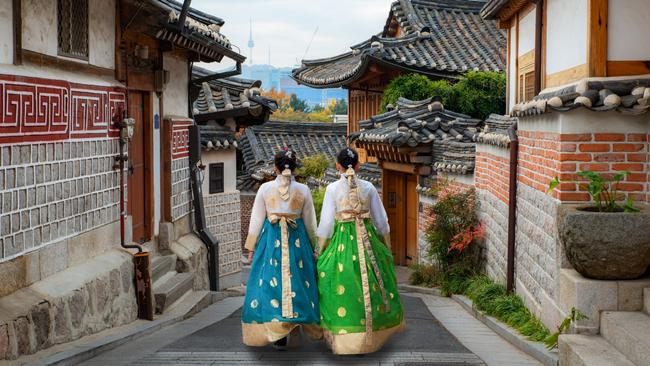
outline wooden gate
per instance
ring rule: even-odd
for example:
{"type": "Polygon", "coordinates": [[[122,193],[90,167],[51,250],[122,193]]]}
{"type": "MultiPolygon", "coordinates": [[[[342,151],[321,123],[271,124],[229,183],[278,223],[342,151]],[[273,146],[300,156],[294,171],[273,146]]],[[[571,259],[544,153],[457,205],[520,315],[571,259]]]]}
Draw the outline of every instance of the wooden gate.
{"type": "Polygon", "coordinates": [[[128,179],[128,212],[132,219],[132,227],[133,241],[143,243],[151,239],[151,211],[150,207],[151,199],[150,178],[150,163],[147,158],[151,155],[151,128],[148,104],[148,93],[130,90],[128,100],[128,115],[135,119],[134,134],[129,144],[128,179]]]}
{"type": "Polygon", "coordinates": [[[391,230],[391,237],[392,251],[396,265],[409,265],[417,261],[418,210],[417,175],[403,173],[384,169],[382,172],[382,197],[384,205],[386,209],[391,230]]]}

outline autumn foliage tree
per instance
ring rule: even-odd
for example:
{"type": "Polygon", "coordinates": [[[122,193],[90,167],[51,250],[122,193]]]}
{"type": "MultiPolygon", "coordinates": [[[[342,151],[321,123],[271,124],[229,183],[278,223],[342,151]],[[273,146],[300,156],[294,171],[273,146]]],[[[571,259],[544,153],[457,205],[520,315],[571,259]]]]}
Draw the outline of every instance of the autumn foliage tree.
{"type": "Polygon", "coordinates": [[[271,98],[277,101],[279,108],[273,115],[273,119],[285,121],[320,122],[332,122],[332,115],[339,114],[347,114],[347,101],[344,99],[337,100],[333,99],[325,106],[317,106],[310,108],[306,101],[298,98],[296,94],[289,94],[272,88],[262,94],[266,97],[271,98]]]}

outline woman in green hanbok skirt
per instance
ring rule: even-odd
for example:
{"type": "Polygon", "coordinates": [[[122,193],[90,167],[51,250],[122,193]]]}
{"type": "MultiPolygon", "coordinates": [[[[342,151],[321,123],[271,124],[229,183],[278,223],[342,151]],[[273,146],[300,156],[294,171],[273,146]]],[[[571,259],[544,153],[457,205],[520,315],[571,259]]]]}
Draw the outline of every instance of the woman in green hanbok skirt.
{"type": "Polygon", "coordinates": [[[356,177],[355,172],[359,165],[357,152],[347,147],[337,155],[337,167],[342,173],[341,179],[329,185],[325,193],[318,230],[320,253],[317,264],[321,322],[325,337],[334,354],[359,354],[375,352],[380,349],[393,333],[403,330],[405,326],[402,305],[400,300],[390,247],[390,231],[386,213],[377,191],[372,184],[356,177]]]}

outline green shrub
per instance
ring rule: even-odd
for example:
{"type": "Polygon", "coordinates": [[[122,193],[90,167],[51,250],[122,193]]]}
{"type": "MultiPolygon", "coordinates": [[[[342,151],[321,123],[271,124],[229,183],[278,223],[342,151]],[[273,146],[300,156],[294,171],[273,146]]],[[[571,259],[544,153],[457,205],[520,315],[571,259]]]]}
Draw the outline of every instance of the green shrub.
{"type": "Polygon", "coordinates": [[[296,174],[304,178],[310,177],[318,179],[322,178],[326,169],[330,166],[331,162],[325,154],[315,154],[317,155],[308,156],[302,159],[301,160],[301,167],[297,169],[296,174]]]}
{"type": "Polygon", "coordinates": [[[409,278],[409,283],[412,285],[423,285],[428,287],[432,287],[438,284],[438,278],[436,270],[433,266],[429,265],[424,265],[417,264],[409,266],[413,270],[409,278]]]}
{"type": "Polygon", "coordinates": [[[471,116],[475,118],[484,119],[492,113],[504,114],[506,110],[506,78],[504,73],[471,71],[461,76],[455,84],[445,80],[431,80],[425,76],[418,74],[410,74],[397,77],[390,82],[384,91],[381,104],[383,113],[387,104],[395,104],[399,97],[415,100],[421,100],[436,96],[440,97],[446,109],[471,116]]]}
{"type": "Polygon", "coordinates": [[[325,192],[325,188],[321,188],[319,189],[315,189],[311,191],[311,193],[316,213],[317,220],[319,221],[325,192]]]}

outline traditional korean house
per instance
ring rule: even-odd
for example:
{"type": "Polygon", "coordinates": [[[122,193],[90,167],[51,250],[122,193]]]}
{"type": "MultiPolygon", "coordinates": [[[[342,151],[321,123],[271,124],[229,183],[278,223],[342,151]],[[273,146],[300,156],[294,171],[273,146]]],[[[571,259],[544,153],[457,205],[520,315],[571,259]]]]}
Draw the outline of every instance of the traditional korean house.
{"type": "Polygon", "coordinates": [[[400,0],[393,3],[382,31],[363,42],[352,46],[349,52],[328,58],[315,60],[303,60],[301,67],[294,70],[292,76],[299,83],[315,88],[342,87],[348,89],[349,113],[348,133],[359,132],[359,121],[366,120],[380,112],[383,91],[387,84],[398,75],[410,73],[419,73],[434,79],[447,79],[452,80],[469,71],[505,71],[506,36],[504,32],[497,28],[494,21],[482,19],[479,12],[485,1],[442,0],[400,0]]]}
{"type": "MultiPolygon", "coordinates": [[[[645,211],[649,200],[648,157],[650,79],[648,65],[650,54],[647,19],[650,15],[648,1],[592,0],[549,0],[529,1],[489,0],[481,11],[483,18],[497,21],[508,33],[508,101],[510,116],[490,118],[485,136],[477,142],[476,184],[481,202],[481,216],[487,226],[486,251],[488,273],[521,295],[529,308],[552,330],[576,307],[590,317],[575,324],[575,332],[592,335],[560,336],[560,364],[569,364],[569,360],[591,364],[595,349],[612,364],[644,364],[648,358],[643,339],[647,340],[650,318],[641,312],[643,302],[648,300],[648,292],[640,289],[650,287],[648,276],[633,280],[599,280],[588,274],[573,255],[568,255],[567,246],[558,233],[572,204],[587,205],[590,197],[576,172],[593,170],[606,177],[620,171],[630,171],[618,187],[619,194],[634,200],[637,208],[645,211]],[[564,182],[548,194],[549,183],[555,176],[564,182]],[[617,329],[632,329],[637,331],[617,333],[617,329]]],[[[612,243],[600,258],[603,269],[632,268],[635,260],[644,256],[642,247],[619,249],[612,243]],[[619,255],[630,256],[623,265],[615,264],[619,255]]],[[[626,234],[619,239],[625,243],[646,227],[633,224],[634,216],[629,216],[626,234]]],[[[592,226],[589,231],[601,230],[607,220],[592,226]]]]}
{"type": "MultiPolygon", "coordinates": [[[[264,123],[277,108],[276,101],[260,96],[262,82],[232,77],[202,83],[191,88],[191,94],[198,94],[193,104],[193,118],[200,127],[201,163],[204,167],[203,174],[203,201],[207,226],[219,243],[220,277],[220,287],[225,288],[241,285],[242,241],[240,234],[241,229],[240,192],[237,186],[237,159],[241,155],[239,139],[244,129],[264,123]]],[[[193,67],[194,78],[198,79],[210,74],[209,70],[193,67]]]]}
{"type": "Polygon", "coordinates": [[[191,201],[188,129],[193,123],[189,96],[190,64],[195,61],[220,62],[225,56],[240,64],[243,60],[220,30],[225,21],[171,0],[17,0],[0,2],[0,250],[0,359],[12,359],[134,321],[138,315],[149,318],[150,303],[140,296],[152,284],[156,311],[163,312],[180,299],[190,308],[211,298],[206,244],[195,235],[191,201]],[[124,245],[146,251],[153,260],[150,285],[140,270],[136,289],[133,254],[120,246],[122,231],[124,245]],[[132,133],[124,151],[120,141],[128,137],[132,133]],[[121,173],[125,176],[121,200],[121,173]],[[120,222],[121,210],[126,214],[124,223],[120,222]],[[125,170],[119,170],[119,162],[125,162],[125,170]],[[128,161],[122,158],[128,148],[128,161]]]}
{"type": "Polygon", "coordinates": [[[475,163],[475,146],[474,139],[482,125],[482,121],[457,113],[445,110],[442,104],[436,97],[416,102],[401,97],[394,108],[389,107],[389,111],[360,122],[360,131],[350,134],[350,140],[356,142],[359,147],[365,149],[368,155],[377,159],[382,173],[382,181],[383,202],[387,212],[391,226],[391,239],[392,249],[396,264],[407,265],[425,261],[426,245],[426,228],[419,225],[429,221],[423,207],[432,203],[420,187],[427,187],[426,179],[434,180],[445,177],[460,184],[473,185],[473,174],[475,163]]]}

